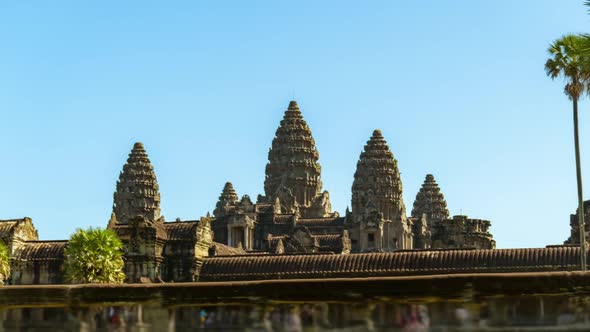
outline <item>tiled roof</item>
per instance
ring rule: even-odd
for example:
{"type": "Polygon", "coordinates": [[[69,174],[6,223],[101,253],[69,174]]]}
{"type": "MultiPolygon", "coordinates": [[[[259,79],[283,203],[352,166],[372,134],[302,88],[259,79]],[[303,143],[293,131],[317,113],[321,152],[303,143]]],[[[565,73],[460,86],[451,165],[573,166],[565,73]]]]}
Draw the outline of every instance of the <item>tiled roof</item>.
{"type": "Polygon", "coordinates": [[[310,227],[319,226],[338,226],[343,225],[344,219],[345,218],[320,218],[316,219],[298,219],[297,224],[306,226],[310,227]]]}
{"type": "Polygon", "coordinates": [[[276,215],[274,220],[276,224],[277,223],[289,223],[292,221],[293,217],[293,215],[289,214],[285,214],[287,215],[276,215]]]}
{"type": "Polygon", "coordinates": [[[200,274],[200,280],[206,281],[315,278],[358,277],[440,274],[483,272],[524,272],[547,271],[567,271],[577,269],[579,264],[579,247],[553,247],[549,248],[471,250],[424,250],[402,251],[390,253],[373,253],[342,255],[327,254],[305,255],[279,255],[206,258],[200,274]]]}
{"type": "Polygon", "coordinates": [[[168,222],[163,224],[166,231],[168,240],[191,240],[195,238],[195,229],[198,225],[198,222],[192,221],[182,221],[180,222],[168,222]]]}
{"type": "Polygon", "coordinates": [[[212,246],[213,251],[216,256],[228,256],[243,255],[247,254],[243,248],[236,248],[228,246],[224,244],[215,242],[212,246]]]}
{"type": "Polygon", "coordinates": [[[67,246],[68,241],[64,240],[65,241],[37,241],[25,242],[22,247],[17,250],[12,258],[19,260],[33,261],[50,260],[64,260],[64,251],[66,244],[67,246]]]}
{"type": "MultiPolygon", "coordinates": [[[[343,246],[342,239],[342,234],[323,234],[319,235],[311,235],[313,239],[317,241],[318,248],[320,252],[340,252],[343,246]]],[[[282,240],[284,245],[288,247],[286,251],[292,253],[297,252],[297,248],[289,248],[290,241],[289,243],[290,236],[284,235],[272,235],[268,237],[269,245],[269,252],[275,252],[278,244],[279,240],[282,240]]]]}
{"type": "Polygon", "coordinates": [[[326,234],[324,235],[314,235],[314,238],[318,239],[319,245],[321,247],[338,248],[342,247],[342,234],[326,234]]]}
{"type": "Polygon", "coordinates": [[[17,221],[18,220],[0,220],[0,236],[1,238],[3,234],[6,234],[11,232],[13,227],[16,225],[17,221]]]}
{"type": "Polygon", "coordinates": [[[271,248],[277,247],[276,246],[279,241],[280,240],[284,240],[289,237],[286,235],[271,235],[267,238],[270,242],[270,244],[271,248]]]}

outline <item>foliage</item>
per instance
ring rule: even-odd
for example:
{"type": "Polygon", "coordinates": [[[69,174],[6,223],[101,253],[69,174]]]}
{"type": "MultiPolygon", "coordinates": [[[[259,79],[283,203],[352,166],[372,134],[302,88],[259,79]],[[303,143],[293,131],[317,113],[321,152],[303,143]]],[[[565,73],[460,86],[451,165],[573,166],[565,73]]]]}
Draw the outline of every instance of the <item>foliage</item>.
{"type": "Polygon", "coordinates": [[[567,35],[554,41],[550,46],[548,50],[551,57],[546,61],[545,68],[547,75],[553,79],[561,77],[566,81],[564,92],[571,100],[577,100],[586,92],[588,92],[588,84],[590,76],[590,59],[585,51],[587,48],[587,38],[579,35],[567,35]]]}
{"type": "Polygon", "coordinates": [[[4,281],[8,279],[10,275],[10,255],[8,249],[4,243],[0,239],[0,285],[4,284],[4,281]]]}
{"type": "Polygon", "coordinates": [[[65,250],[65,259],[64,269],[66,280],[75,283],[122,283],[126,277],[123,271],[124,265],[122,247],[122,243],[116,234],[111,230],[90,228],[87,230],[78,229],[71,237],[68,245],[65,250]]]}

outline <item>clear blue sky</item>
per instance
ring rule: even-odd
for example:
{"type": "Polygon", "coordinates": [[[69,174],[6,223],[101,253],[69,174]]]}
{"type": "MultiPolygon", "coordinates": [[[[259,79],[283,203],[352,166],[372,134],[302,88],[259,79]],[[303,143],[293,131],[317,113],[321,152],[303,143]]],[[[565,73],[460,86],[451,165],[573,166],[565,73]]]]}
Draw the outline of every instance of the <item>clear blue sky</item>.
{"type": "MultiPolygon", "coordinates": [[[[163,213],[168,220],[197,218],[212,210],[225,181],[232,181],[238,193],[254,197],[263,192],[264,171],[269,147],[285,108],[294,95],[312,131],[320,154],[324,188],[330,191],[334,209],[342,212],[350,202],[353,175],[360,152],[373,129],[380,128],[399,162],[408,212],[426,173],[434,173],[453,213],[491,220],[493,233],[499,248],[539,246],[564,242],[569,233],[569,215],[576,207],[571,105],[562,92],[562,83],[549,80],[543,70],[548,43],[567,32],[590,32],[590,17],[581,0],[525,1],[430,1],[296,1],[211,1],[207,2],[103,1],[90,5],[73,2],[0,2],[0,219],[31,216],[43,239],[67,238],[77,227],[107,226],[116,181],[134,141],[143,141],[155,167],[161,190],[163,213]]],[[[590,103],[581,103],[581,138],[586,198],[590,199],[590,103]]]]}

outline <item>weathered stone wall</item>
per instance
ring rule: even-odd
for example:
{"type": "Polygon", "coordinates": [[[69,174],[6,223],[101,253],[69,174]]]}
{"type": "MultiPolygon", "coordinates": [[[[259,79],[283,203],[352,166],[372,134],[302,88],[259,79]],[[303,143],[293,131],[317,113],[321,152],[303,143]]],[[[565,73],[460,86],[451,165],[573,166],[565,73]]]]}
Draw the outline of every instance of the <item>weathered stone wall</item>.
{"type": "Polygon", "coordinates": [[[489,230],[490,222],[486,220],[476,219],[471,219],[466,216],[459,215],[449,219],[438,221],[433,225],[432,244],[432,248],[465,248],[488,249],[494,249],[496,245],[489,230]]]}

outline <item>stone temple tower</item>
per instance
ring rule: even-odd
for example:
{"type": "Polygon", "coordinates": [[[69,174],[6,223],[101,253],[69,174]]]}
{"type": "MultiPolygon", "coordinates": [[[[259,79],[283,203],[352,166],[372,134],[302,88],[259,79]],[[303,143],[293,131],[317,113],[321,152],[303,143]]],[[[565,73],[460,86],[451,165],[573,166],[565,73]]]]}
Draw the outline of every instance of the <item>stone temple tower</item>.
{"type": "Polygon", "coordinates": [[[282,213],[300,213],[302,217],[316,218],[330,216],[331,208],[328,191],[322,193],[321,168],[318,162],[319,156],[309,127],[303,118],[298,105],[296,101],[291,101],[277,130],[269,152],[264,185],[267,202],[275,202],[278,197],[282,213]]]}
{"type": "Polygon", "coordinates": [[[223,217],[228,211],[228,210],[238,204],[239,198],[231,182],[226,182],[217,203],[216,202],[216,207],[214,211],[214,217],[223,217]]]}
{"type": "Polygon", "coordinates": [[[147,154],[142,143],[135,143],[119,177],[114,195],[114,199],[113,212],[118,223],[123,224],[128,224],[131,219],[140,216],[149,221],[154,222],[160,219],[160,198],[159,189],[155,173],[147,154]]]}
{"type": "Polygon", "coordinates": [[[423,214],[426,215],[426,219],[429,226],[432,227],[433,223],[437,221],[448,219],[450,214],[447,208],[447,203],[433,175],[431,174],[427,174],[424,182],[415,199],[411,215],[415,218],[421,218],[423,214]]]}
{"type": "Polygon", "coordinates": [[[355,174],[352,189],[352,211],[347,221],[353,245],[353,250],[362,251],[387,251],[397,249],[412,249],[412,239],[411,228],[408,222],[402,196],[402,185],[398,168],[397,162],[384,139],[380,130],[375,130],[360,155],[355,174]]]}
{"type": "Polygon", "coordinates": [[[167,239],[167,235],[164,225],[164,219],[160,214],[160,195],[155,173],[147,154],[142,143],[135,143],[119,177],[114,195],[113,212],[107,228],[114,230],[122,241],[124,247],[125,261],[124,271],[128,282],[161,281],[161,271],[164,260],[163,253],[163,248],[167,239]]]}

